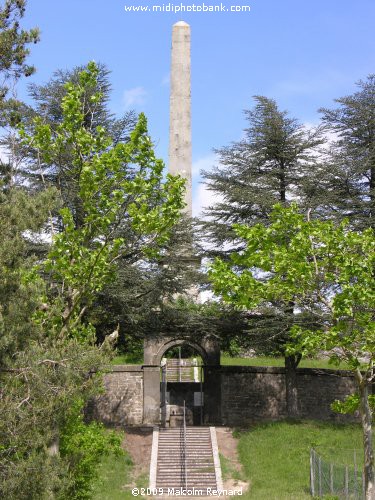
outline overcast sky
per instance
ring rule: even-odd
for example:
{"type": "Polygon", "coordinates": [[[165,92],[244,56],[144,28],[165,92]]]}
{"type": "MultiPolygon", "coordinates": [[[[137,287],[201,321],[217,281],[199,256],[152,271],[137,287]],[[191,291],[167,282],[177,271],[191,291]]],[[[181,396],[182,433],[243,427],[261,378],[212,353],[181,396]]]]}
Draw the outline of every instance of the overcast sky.
{"type": "MultiPolygon", "coordinates": [[[[239,0],[232,2],[189,0],[171,2],[154,0],[88,0],[28,0],[24,27],[38,26],[41,31],[41,42],[33,47],[30,60],[37,68],[37,73],[26,81],[45,83],[56,69],[69,69],[92,60],[105,63],[112,72],[111,79],[113,88],[111,110],[119,114],[130,108],[146,112],[152,137],[157,146],[157,154],[167,162],[168,141],[169,79],[171,32],[172,24],[182,19],[191,25],[192,41],[192,116],[194,173],[215,163],[212,148],[224,146],[240,138],[245,124],[243,110],[253,106],[252,95],[263,95],[276,99],[280,107],[304,123],[317,123],[319,119],[318,108],[334,106],[333,99],[355,92],[355,82],[375,72],[375,0],[239,0]],[[226,11],[218,13],[204,12],[166,12],[167,8],[202,6],[222,6],[226,11]],[[164,6],[164,12],[126,12],[125,7],[150,7],[154,5],[164,6]],[[245,7],[244,12],[229,12],[232,6],[245,7]]],[[[195,209],[200,206],[205,195],[195,174],[195,209]]],[[[25,81],[20,84],[20,97],[25,98],[25,81]]]]}

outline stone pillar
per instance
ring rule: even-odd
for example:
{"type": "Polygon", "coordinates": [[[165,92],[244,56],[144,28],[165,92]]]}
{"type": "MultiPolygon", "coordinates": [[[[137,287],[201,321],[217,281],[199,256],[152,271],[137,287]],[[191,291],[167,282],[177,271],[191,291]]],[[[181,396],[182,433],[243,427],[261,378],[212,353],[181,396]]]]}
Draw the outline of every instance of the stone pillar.
{"type": "Polygon", "coordinates": [[[186,206],[184,211],[188,216],[192,217],[192,158],[191,135],[191,94],[190,71],[190,27],[187,23],[180,21],[173,25],[172,38],[171,80],[170,101],[170,129],[169,152],[169,172],[173,175],[180,175],[186,179],[186,185],[185,200],[186,206]]]}
{"type": "Polygon", "coordinates": [[[160,366],[143,366],[143,388],[144,386],[143,402],[144,406],[143,411],[143,423],[147,425],[159,425],[160,421],[160,366]]]}

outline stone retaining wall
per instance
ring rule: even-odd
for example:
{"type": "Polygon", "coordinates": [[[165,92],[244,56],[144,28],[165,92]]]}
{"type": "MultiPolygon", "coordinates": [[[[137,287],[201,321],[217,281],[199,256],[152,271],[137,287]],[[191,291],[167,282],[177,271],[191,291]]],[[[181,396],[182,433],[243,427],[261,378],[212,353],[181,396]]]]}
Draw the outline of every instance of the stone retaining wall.
{"type": "Polygon", "coordinates": [[[285,418],[286,414],[285,389],[285,381],[283,369],[275,368],[252,367],[240,366],[221,366],[221,418],[223,424],[231,426],[240,426],[255,420],[275,420],[285,418]]]}
{"type": "MultiPolygon", "coordinates": [[[[276,420],[286,418],[287,414],[286,409],[285,368],[273,367],[221,366],[221,398],[222,420],[223,424],[233,426],[240,426],[253,421],[276,420]]],[[[355,384],[351,371],[343,371],[323,369],[311,369],[303,368],[297,370],[297,383],[300,418],[342,422],[357,420],[357,416],[339,415],[331,410],[330,405],[336,399],[343,399],[347,395],[355,392],[355,384]]]]}
{"type": "Polygon", "coordinates": [[[112,367],[112,372],[105,374],[104,381],[105,393],[95,398],[88,406],[88,412],[89,417],[103,422],[108,425],[133,426],[143,425],[143,392],[144,388],[143,379],[143,367],[140,365],[121,365],[112,367]]]}
{"type": "MultiPolygon", "coordinates": [[[[209,366],[205,371],[204,396],[205,405],[204,412],[204,420],[206,424],[242,426],[255,421],[266,421],[283,419],[287,417],[285,382],[285,369],[280,367],[222,366],[209,366]]],[[[111,373],[104,375],[105,394],[98,397],[88,406],[88,416],[110,425],[132,426],[157,424],[159,419],[160,373],[157,366],[113,366],[111,373]]],[[[302,368],[297,370],[297,382],[300,418],[340,422],[358,420],[358,416],[345,416],[334,413],[329,407],[335,399],[343,399],[347,395],[355,392],[355,384],[351,372],[335,370],[302,368]]]]}

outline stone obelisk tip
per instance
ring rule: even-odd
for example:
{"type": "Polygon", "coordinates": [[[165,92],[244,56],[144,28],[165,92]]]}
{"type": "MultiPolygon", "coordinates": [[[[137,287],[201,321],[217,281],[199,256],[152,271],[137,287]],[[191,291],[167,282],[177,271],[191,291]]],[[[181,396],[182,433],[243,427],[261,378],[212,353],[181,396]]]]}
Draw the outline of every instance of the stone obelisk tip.
{"type": "Polygon", "coordinates": [[[180,27],[178,26],[186,27],[190,27],[190,25],[184,21],[181,21],[183,20],[177,22],[172,26],[175,27],[180,27]]]}

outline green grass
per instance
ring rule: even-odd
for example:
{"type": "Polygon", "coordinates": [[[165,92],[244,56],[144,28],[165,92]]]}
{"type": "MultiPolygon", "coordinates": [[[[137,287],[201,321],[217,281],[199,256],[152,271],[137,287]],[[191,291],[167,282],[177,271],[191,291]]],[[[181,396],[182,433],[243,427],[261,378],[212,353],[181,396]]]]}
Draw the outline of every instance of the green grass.
{"type": "Polygon", "coordinates": [[[226,457],[220,453],[219,455],[221,468],[222,476],[224,480],[231,479],[229,478],[236,480],[242,480],[246,481],[246,479],[241,472],[236,469],[231,461],[226,457]]]}
{"type": "Polygon", "coordinates": [[[143,356],[144,355],[140,356],[136,354],[130,354],[132,353],[128,354],[120,354],[114,357],[111,362],[111,365],[122,365],[139,364],[143,364],[143,356]]]}
{"type": "MultiPolygon", "coordinates": [[[[221,355],[221,365],[252,366],[265,366],[284,367],[284,358],[280,357],[265,357],[265,356],[250,358],[232,357],[225,355],[221,355]]],[[[301,368],[317,368],[340,369],[349,369],[347,364],[343,363],[337,366],[329,364],[328,360],[318,359],[303,359],[298,366],[301,368]]],[[[112,365],[143,364],[143,358],[138,355],[130,354],[123,354],[115,357],[111,362],[112,365]]]]}
{"type": "MultiPolygon", "coordinates": [[[[261,357],[247,358],[233,357],[222,355],[221,358],[221,365],[252,366],[263,366],[284,367],[284,357],[261,357]]],[[[329,364],[328,360],[324,359],[302,359],[299,365],[300,368],[318,368],[341,369],[349,369],[348,365],[343,363],[338,366],[333,365],[329,364]]]]}
{"type": "Polygon", "coordinates": [[[324,456],[330,455],[336,463],[343,462],[348,456],[348,449],[355,449],[360,450],[362,444],[361,429],[359,425],[337,425],[325,423],[311,422],[292,423],[284,422],[274,423],[254,426],[251,430],[234,433],[239,439],[238,448],[240,460],[243,466],[243,474],[250,483],[249,491],[242,498],[257,500],[312,500],[309,491],[309,456],[311,447],[315,447],[324,456]]]}
{"type": "Polygon", "coordinates": [[[93,497],[92,495],[93,500],[127,500],[134,499],[131,490],[132,472],[133,465],[131,459],[127,453],[123,456],[117,457],[113,455],[106,457],[100,465],[99,473],[99,477],[94,486],[93,497]]]}

